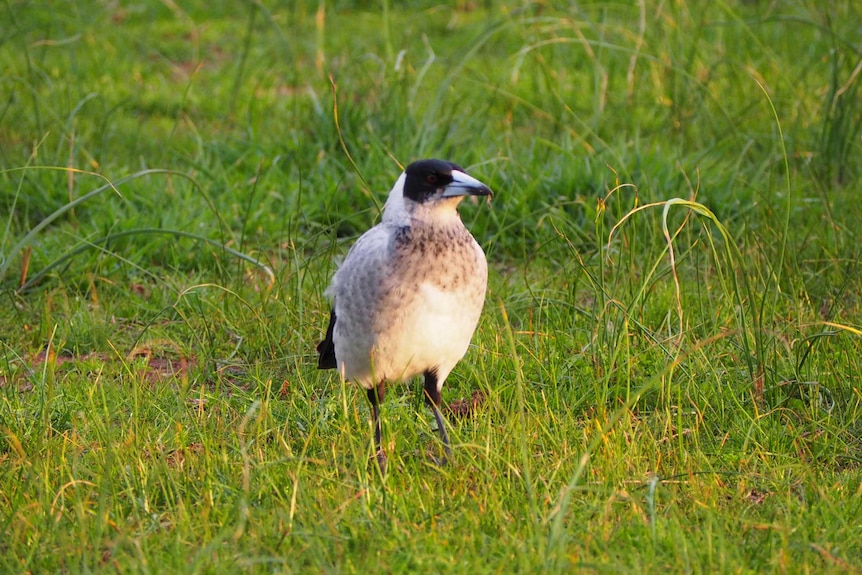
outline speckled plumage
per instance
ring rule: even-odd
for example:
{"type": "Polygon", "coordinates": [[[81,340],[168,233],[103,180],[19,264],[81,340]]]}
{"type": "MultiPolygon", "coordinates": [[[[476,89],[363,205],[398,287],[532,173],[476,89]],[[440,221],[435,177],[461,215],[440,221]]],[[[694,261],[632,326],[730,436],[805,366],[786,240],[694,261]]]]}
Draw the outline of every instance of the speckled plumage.
{"type": "Polygon", "coordinates": [[[424,160],[410,165],[396,182],[385,205],[382,221],[359,238],[335,274],[326,293],[335,300],[327,340],[319,345],[320,367],[337,367],[345,378],[367,389],[377,418],[377,400],[382,399],[386,383],[425,374],[426,395],[437,419],[448,450],[448,441],[439,416],[440,391],[451,370],[466,353],[483,307],[487,283],[487,265],[484,252],[463,224],[456,208],[465,195],[491,195],[488,187],[467,175],[457,165],[438,160],[424,160]]]}

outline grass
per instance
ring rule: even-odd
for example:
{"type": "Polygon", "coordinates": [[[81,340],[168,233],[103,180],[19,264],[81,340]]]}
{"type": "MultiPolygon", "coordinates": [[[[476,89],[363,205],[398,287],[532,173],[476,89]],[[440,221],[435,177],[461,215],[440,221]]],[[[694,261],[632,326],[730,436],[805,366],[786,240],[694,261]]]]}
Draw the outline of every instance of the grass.
{"type": "Polygon", "coordinates": [[[0,569],[4,572],[578,572],[841,573],[862,571],[862,315],[859,241],[862,113],[857,2],[647,2],[522,3],[491,1],[477,3],[299,2],[279,8],[261,3],[71,3],[63,12],[39,3],[7,2],[0,9],[0,369],[0,569]],[[370,457],[371,420],[363,392],[316,368],[314,350],[329,317],[324,290],[339,255],[374,221],[401,164],[431,155],[464,164],[497,192],[490,207],[464,205],[461,215],[488,254],[491,270],[487,305],[472,349],[447,382],[444,402],[473,398],[462,417],[450,416],[454,461],[441,470],[427,457],[438,441],[414,384],[390,391],[382,410],[391,471],[382,477],[370,457]]]}

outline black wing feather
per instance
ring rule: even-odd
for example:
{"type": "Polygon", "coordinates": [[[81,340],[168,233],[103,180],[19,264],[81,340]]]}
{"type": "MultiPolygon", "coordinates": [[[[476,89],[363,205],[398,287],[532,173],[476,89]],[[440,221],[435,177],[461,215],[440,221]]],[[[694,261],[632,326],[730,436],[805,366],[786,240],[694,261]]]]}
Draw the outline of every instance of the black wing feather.
{"type": "Polygon", "coordinates": [[[330,319],[326,334],[325,339],[318,344],[316,348],[319,355],[318,362],[318,369],[337,369],[337,363],[333,338],[333,333],[336,320],[336,314],[333,306],[331,313],[330,319]]]}

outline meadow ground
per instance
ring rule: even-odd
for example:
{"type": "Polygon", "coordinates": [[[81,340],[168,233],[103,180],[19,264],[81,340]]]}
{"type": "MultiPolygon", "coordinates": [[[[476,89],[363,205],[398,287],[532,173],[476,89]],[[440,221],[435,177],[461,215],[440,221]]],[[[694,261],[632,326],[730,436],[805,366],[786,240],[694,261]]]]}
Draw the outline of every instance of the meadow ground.
{"type": "Polygon", "coordinates": [[[0,571],[7,573],[463,572],[841,573],[862,571],[862,242],[862,90],[861,4],[855,0],[546,2],[263,2],[10,2],[0,5],[0,571]],[[340,255],[372,223],[402,164],[421,157],[449,157],[495,189],[492,205],[463,205],[462,216],[488,254],[491,271],[487,306],[470,351],[446,383],[454,458],[445,469],[431,463],[440,446],[416,384],[396,386],[382,407],[390,470],[382,476],[370,456],[370,416],[364,393],[317,369],[314,348],[329,319],[324,289],[340,255]]]}

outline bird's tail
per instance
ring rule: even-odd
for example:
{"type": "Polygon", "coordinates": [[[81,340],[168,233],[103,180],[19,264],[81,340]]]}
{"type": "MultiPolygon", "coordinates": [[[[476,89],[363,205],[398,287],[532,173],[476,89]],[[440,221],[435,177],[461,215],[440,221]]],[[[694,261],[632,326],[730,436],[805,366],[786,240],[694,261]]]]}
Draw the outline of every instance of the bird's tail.
{"type": "Polygon", "coordinates": [[[318,344],[316,348],[319,355],[318,362],[318,369],[333,369],[337,368],[337,363],[333,338],[333,334],[336,318],[335,308],[333,307],[331,312],[330,319],[325,339],[318,344]]]}

